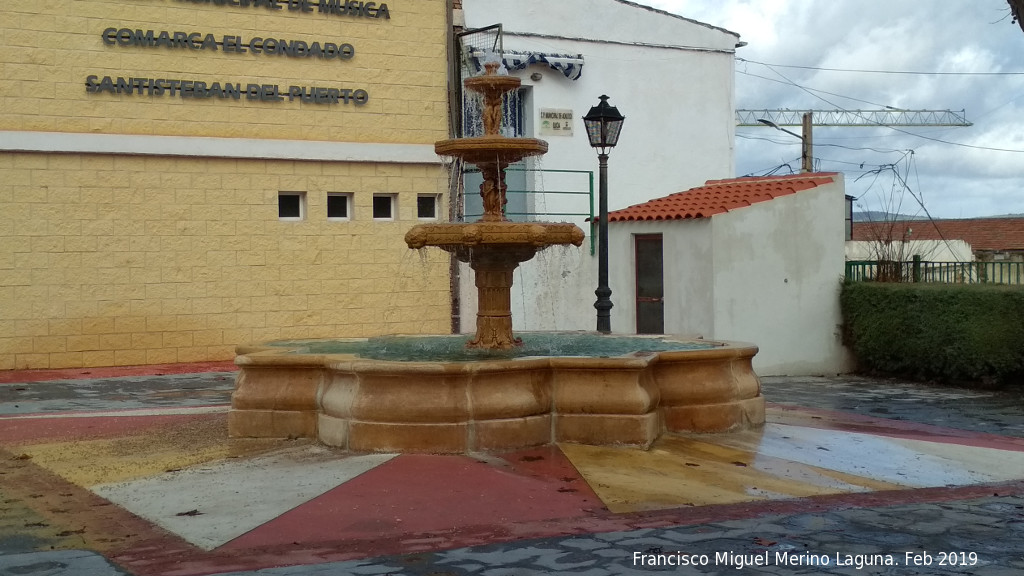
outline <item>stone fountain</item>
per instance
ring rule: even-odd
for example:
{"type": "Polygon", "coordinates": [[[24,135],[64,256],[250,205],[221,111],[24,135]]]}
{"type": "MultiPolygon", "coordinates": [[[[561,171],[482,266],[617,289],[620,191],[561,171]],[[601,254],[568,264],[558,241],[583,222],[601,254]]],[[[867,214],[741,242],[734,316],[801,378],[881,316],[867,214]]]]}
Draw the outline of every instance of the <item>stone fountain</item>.
{"type": "Polygon", "coordinates": [[[483,136],[444,140],[436,143],[435,150],[439,155],[459,158],[478,167],[484,178],[479,190],[483,201],[484,213],[478,222],[423,224],[412,228],[405,237],[408,247],[415,249],[431,246],[439,247],[451,253],[461,261],[467,262],[474,271],[478,297],[476,335],[467,346],[489,349],[509,349],[521,343],[512,333],[510,292],[515,268],[548,246],[569,244],[580,246],[584,238],[583,232],[576,225],[565,223],[518,223],[508,221],[503,212],[506,204],[505,168],[523,158],[544,154],[548,147],[545,141],[529,138],[511,138],[500,135],[503,94],[520,87],[520,78],[496,74],[499,62],[485,63],[485,75],[465,79],[465,88],[483,95],[483,136]]]}
{"type": "Polygon", "coordinates": [[[478,292],[476,334],[470,339],[460,335],[289,341],[240,346],[236,363],[240,368],[229,414],[229,434],[233,437],[314,437],[326,444],[358,451],[455,453],[478,451],[504,451],[557,442],[648,447],[663,432],[722,432],[763,425],[764,401],[751,362],[757,346],[740,343],[695,341],[667,336],[604,336],[581,333],[513,333],[509,296],[516,267],[550,245],[581,245],[584,233],[572,223],[509,222],[503,214],[506,192],[504,172],[509,164],[547,152],[545,141],[501,136],[501,95],[520,86],[519,78],[497,74],[497,62],[486,63],[486,74],[465,80],[466,88],[484,95],[484,136],[437,141],[437,154],[459,158],[480,168],[484,181],[480,188],[485,212],[478,222],[420,224],[405,235],[409,248],[440,247],[472,267],[478,292]]]}

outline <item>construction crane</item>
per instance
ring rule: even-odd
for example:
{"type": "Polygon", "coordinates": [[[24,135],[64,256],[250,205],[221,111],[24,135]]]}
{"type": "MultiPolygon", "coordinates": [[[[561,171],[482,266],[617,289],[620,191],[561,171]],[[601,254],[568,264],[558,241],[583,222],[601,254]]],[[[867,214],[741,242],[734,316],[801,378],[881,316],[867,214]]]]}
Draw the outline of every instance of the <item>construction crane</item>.
{"type": "Polygon", "coordinates": [[[803,115],[809,112],[813,117],[813,124],[817,126],[969,126],[973,124],[965,120],[965,111],[937,110],[906,110],[891,108],[876,110],[796,110],[744,109],[736,111],[736,126],[756,126],[765,125],[761,120],[766,120],[778,126],[801,126],[803,115]]]}
{"type": "Polygon", "coordinates": [[[765,126],[774,128],[799,138],[802,143],[802,172],[813,172],[813,126],[845,127],[928,126],[964,127],[973,125],[966,120],[964,110],[958,112],[949,110],[905,110],[887,107],[879,110],[821,110],[747,109],[736,110],[736,126],[765,126]],[[785,126],[802,126],[802,134],[797,134],[782,127],[785,126]]]}

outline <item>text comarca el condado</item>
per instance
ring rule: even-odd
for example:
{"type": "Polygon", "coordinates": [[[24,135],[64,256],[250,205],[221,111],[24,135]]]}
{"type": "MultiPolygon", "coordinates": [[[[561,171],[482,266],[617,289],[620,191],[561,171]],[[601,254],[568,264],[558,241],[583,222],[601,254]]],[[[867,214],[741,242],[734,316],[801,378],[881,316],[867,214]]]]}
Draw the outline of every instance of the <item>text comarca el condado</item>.
{"type": "Polygon", "coordinates": [[[161,47],[173,49],[220,50],[224,52],[278,55],[301,58],[312,58],[350,60],[355,54],[355,48],[349,43],[315,42],[309,43],[305,41],[256,37],[247,40],[235,35],[225,35],[218,38],[214,34],[195,32],[140,30],[136,29],[108,27],[101,34],[103,42],[108,45],[151,47],[161,47]]]}
{"type": "Polygon", "coordinates": [[[391,19],[387,3],[366,2],[359,0],[178,0],[178,2],[197,4],[212,4],[218,6],[222,6],[263,8],[271,10],[281,10],[286,8],[290,11],[299,12],[313,12],[315,7],[317,12],[328,15],[358,17],[382,19],[391,19]]]}
{"type": "Polygon", "coordinates": [[[193,80],[113,77],[91,75],[86,78],[86,91],[90,93],[104,93],[149,96],[153,97],[162,96],[203,99],[242,99],[262,101],[297,101],[318,104],[347,104],[364,105],[370,97],[366,90],[308,86],[288,86],[285,90],[275,84],[246,84],[231,82],[209,82],[193,80]]]}

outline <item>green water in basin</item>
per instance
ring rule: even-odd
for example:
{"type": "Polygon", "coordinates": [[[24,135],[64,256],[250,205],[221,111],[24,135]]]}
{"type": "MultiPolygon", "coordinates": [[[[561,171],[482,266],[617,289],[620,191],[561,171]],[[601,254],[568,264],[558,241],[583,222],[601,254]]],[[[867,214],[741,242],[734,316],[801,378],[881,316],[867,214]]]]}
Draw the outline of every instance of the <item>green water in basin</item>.
{"type": "Polygon", "coordinates": [[[503,360],[527,357],[612,357],[635,353],[711,349],[715,344],[698,341],[679,341],[663,337],[602,335],[590,333],[526,332],[515,334],[524,341],[522,345],[510,350],[467,349],[466,345],[472,335],[430,336],[388,336],[359,340],[285,340],[267,343],[272,346],[293,348],[293,354],[353,354],[363,358],[390,361],[472,361],[503,360]]]}

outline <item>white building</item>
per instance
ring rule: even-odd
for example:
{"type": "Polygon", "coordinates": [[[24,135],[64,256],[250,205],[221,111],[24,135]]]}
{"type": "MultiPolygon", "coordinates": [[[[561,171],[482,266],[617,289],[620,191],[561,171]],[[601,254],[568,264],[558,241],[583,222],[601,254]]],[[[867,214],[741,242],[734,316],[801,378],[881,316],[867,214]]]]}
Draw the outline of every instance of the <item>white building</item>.
{"type": "Polygon", "coordinates": [[[832,374],[850,371],[850,360],[842,344],[839,296],[844,270],[844,228],[845,196],[842,175],[831,172],[785,176],[708,181],[706,185],[610,213],[609,220],[612,300],[612,326],[615,331],[683,334],[711,339],[751,341],[761,347],[753,366],[759,375],[832,374]]]}
{"type": "MultiPolygon", "coordinates": [[[[538,1],[462,0],[463,14],[456,13],[455,22],[473,30],[501,23],[504,54],[509,73],[522,79],[520,135],[545,139],[550,149],[541,161],[528,164],[526,168],[543,168],[545,172],[526,172],[524,187],[542,193],[530,196],[525,211],[548,214],[537,219],[575,221],[589,236],[582,250],[549,249],[518,269],[513,290],[513,313],[516,330],[594,330],[597,256],[591,252],[589,215],[591,208],[587,196],[563,195],[557,191],[588,191],[593,172],[594,212],[597,208],[597,154],[589,145],[581,119],[604,93],[626,118],[618,145],[609,156],[609,207],[614,210],[700,184],[709,179],[731,177],[734,173],[734,55],[740,38],[736,33],[624,0],[580,0],[538,1]],[[516,69],[517,62],[535,62],[516,69]]],[[[462,270],[462,330],[472,330],[476,304],[471,272],[462,270]]],[[[510,208],[517,199],[510,194],[510,208]]],[[[510,189],[516,188],[510,173],[510,189]]]]}
{"type": "Polygon", "coordinates": [[[909,261],[916,255],[926,261],[943,262],[971,262],[976,260],[970,244],[961,239],[939,240],[897,240],[897,244],[894,248],[891,242],[887,244],[882,238],[875,240],[855,240],[847,241],[845,252],[847,261],[875,261],[888,258],[900,261],[909,261]]]}

